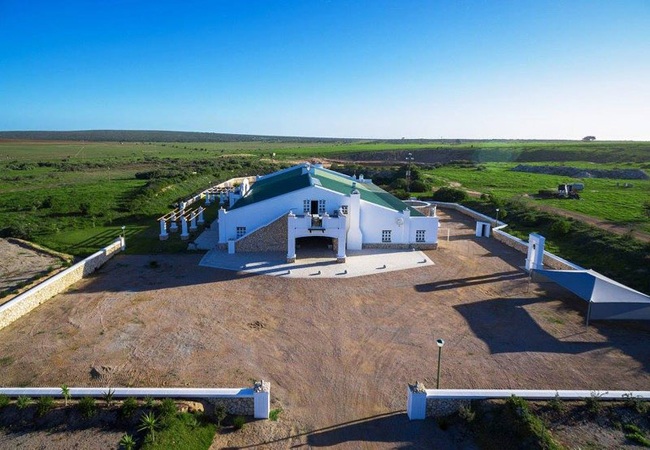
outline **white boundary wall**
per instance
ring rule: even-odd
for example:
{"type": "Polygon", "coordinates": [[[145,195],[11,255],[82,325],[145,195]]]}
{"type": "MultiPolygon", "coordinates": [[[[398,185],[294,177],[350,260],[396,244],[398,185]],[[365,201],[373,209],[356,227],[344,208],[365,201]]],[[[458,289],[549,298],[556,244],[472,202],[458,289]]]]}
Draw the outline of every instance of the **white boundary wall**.
{"type": "Polygon", "coordinates": [[[17,296],[0,306],[0,330],[46,301],[65,290],[71,285],[94,272],[114,255],[125,248],[124,237],[120,237],[111,244],[65,270],[60,272],[17,296]]]}
{"type": "Polygon", "coordinates": [[[468,404],[471,400],[506,399],[515,396],[529,400],[550,400],[558,397],[563,400],[583,400],[593,396],[602,400],[617,401],[626,400],[630,398],[645,400],[650,400],[650,391],[592,390],[531,390],[509,389],[418,389],[413,385],[408,385],[407,414],[410,420],[420,420],[430,417],[442,416],[452,414],[458,410],[460,406],[468,404]]]}
{"type": "MultiPolygon", "coordinates": [[[[155,398],[173,398],[242,401],[252,401],[254,406],[254,418],[268,419],[270,411],[270,383],[262,381],[255,383],[254,388],[118,388],[111,388],[115,398],[125,398],[129,397],[142,398],[149,396],[155,398]]],[[[24,396],[35,397],[49,396],[54,397],[63,397],[61,388],[49,387],[37,387],[35,388],[0,388],[0,393],[12,397],[24,396]]],[[[72,398],[90,397],[101,398],[110,388],[77,388],[70,387],[70,394],[72,398]]]]}
{"type": "MultiPolygon", "coordinates": [[[[503,228],[508,227],[507,223],[500,221],[459,204],[455,203],[441,202],[432,201],[431,204],[444,208],[454,209],[479,221],[486,221],[493,225],[492,234],[495,239],[523,253],[527,253],[529,244],[525,241],[514,236],[504,231],[503,228]]],[[[584,268],[547,251],[544,251],[544,256],[543,263],[550,268],[561,270],[585,270],[584,268]]]]}

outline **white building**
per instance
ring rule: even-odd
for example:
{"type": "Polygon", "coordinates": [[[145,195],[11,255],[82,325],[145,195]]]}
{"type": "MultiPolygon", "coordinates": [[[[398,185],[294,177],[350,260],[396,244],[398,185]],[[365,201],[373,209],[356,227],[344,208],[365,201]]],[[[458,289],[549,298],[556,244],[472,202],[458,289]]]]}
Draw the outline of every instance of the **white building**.
{"type": "Polygon", "coordinates": [[[247,182],[240,188],[239,193],[230,193],[229,208],[220,210],[218,220],[219,245],[228,246],[229,252],[254,251],[286,251],[288,261],[295,261],[296,240],[302,241],[309,237],[329,238],[338,260],[345,261],[346,250],[358,250],[371,247],[420,248],[437,248],[438,219],[418,211],[372,183],[361,175],[357,178],[326,169],[319,165],[300,164],[259,178],[249,186],[247,182]]]}

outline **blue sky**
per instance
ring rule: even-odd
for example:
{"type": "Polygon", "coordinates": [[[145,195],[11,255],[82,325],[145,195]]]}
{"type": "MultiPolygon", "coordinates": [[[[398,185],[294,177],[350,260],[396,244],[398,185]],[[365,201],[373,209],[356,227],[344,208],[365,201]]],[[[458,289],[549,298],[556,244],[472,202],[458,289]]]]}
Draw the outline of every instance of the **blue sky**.
{"type": "Polygon", "coordinates": [[[294,1],[168,2],[124,1],[46,2],[0,0],[0,130],[147,129],[188,130],[259,134],[399,138],[578,138],[591,134],[603,139],[650,139],[650,1],[630,1],[367,1],[294,1]]]}

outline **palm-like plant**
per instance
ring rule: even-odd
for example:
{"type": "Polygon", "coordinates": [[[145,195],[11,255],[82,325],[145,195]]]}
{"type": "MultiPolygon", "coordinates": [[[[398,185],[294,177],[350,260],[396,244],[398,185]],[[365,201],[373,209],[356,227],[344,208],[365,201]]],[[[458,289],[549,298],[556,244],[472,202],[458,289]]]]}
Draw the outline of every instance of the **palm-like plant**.
{"type": "Polygon", "coordinates": [[[134,450],[135,448],[135,441],[131,435],[130,434],[126,434],[120,439],[119,444],[120,448],[124,450],[134,450]]]}
{"type": "Polygon", "coordinates": [[[105,401],[107,407],[110,407],[114,400],[114,397],[115,391],[109,388],[108,391],[104,392],[102,395],[103,400],[105,401]]]}
{"type": "Polygon", "coordinates": [[[148,413],[143,415],[141,419],[141,424],[137,431],[144,431],[148,432],[151,436],[152,442],[156,441],[155,440],[155,430],[158,428],[159,424],[158,420],[153,412],[148,413]]]}
{"type": "Polygon", "coordinates": [[[68,406],[68,402],[71,397],[71,395],[69,387],[65,384],[64,384],[62,385],[61,386],[61,391],[62,395],[64,398],[64,403],[66,407],[68,406]]]}

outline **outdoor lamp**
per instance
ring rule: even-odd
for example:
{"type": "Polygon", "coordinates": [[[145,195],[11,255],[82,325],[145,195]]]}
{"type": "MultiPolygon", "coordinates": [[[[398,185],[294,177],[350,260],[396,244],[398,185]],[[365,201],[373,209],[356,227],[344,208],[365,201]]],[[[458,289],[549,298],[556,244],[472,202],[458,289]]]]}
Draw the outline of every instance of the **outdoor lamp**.
{"type": "Polygon", "coordinates": [[[444,344],[444,340],[442,339],[436,339],[436,343],[439,349],[438,360],[437,374],[436,389],[439,389],[440,385],[440,378],[441,358],[441,351],[444,344]]]}

